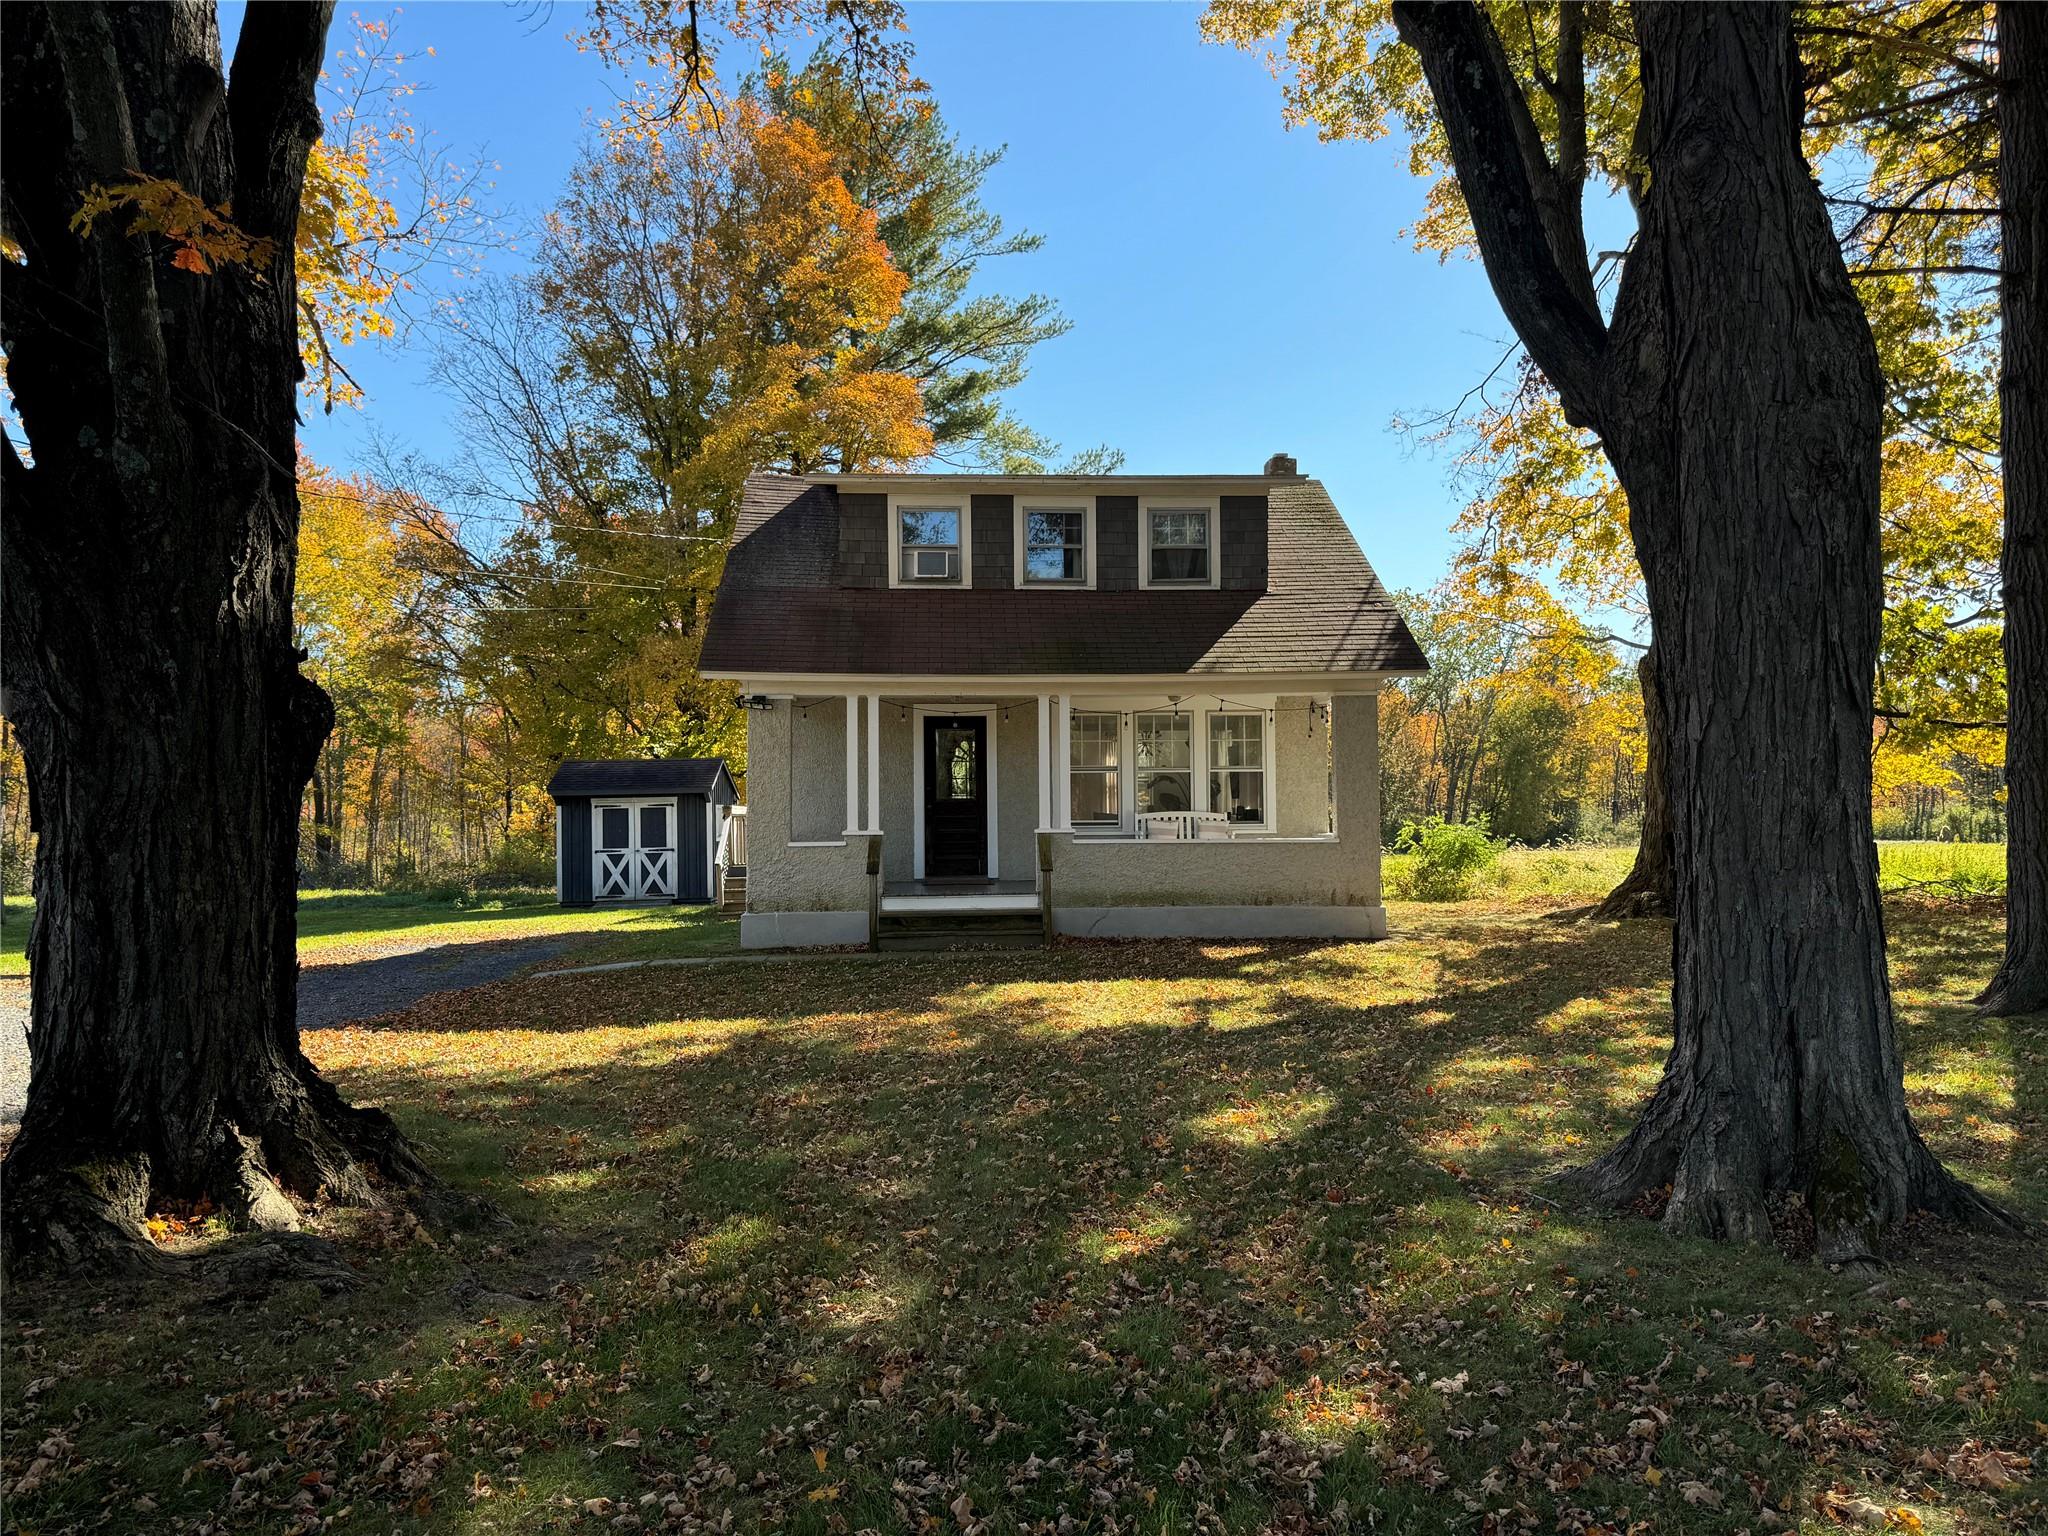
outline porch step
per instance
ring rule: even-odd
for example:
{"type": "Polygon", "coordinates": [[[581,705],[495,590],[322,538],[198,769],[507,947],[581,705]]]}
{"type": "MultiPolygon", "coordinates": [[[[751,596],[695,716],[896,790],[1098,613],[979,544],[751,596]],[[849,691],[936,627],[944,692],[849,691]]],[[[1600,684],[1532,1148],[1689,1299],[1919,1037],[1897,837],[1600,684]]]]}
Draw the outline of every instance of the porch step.
{"type": "Polygon", "coordinates": [[[744,866],[731,866],[725,871],[721,885],[719,910],[726,913],[743,912],[746,906],[746,872],[744,866]]]}
{"type": "Polygon", "coordinates": [[[886,951],[931,950],[972,947],[1006,948],[1038,947],[1042,941],[1041,919],[1037,911],[1006,910],[975,912],[884,912],[879,915],[877,947],[886,951]]]}

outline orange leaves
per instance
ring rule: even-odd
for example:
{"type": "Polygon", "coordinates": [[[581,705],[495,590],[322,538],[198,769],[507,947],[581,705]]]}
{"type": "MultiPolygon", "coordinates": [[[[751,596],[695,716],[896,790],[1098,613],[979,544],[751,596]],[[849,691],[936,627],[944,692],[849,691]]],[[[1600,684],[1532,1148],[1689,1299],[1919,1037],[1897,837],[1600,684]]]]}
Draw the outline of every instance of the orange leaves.
{"type": "Polygon", "coordinates": [[[271,239],[251,236],[234,223],[230,205],[215,207],[174,180],[151,177],[136,171],[132,180],[107,187],[96,183],[87,191],[69,227],[83,238],[89,238],[101,218],[124,213],[130,215],[125,235],[161,235],[171,247],[173,267],[199,275],[210,274],[223,265],[245,266],[261,272],[271,261],[276,247],[271,239]]]}

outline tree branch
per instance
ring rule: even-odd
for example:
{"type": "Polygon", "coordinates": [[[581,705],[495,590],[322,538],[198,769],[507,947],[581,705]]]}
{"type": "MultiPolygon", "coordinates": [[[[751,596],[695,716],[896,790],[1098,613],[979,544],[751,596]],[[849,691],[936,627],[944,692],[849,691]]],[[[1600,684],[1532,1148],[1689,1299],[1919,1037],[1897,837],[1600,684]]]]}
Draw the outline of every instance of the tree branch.
{"type": "Polygon", "coordinates": [[[1401,38],[1418,51],[1450,143],[1453,161],[1490,282],[1511,323],[1560,396],[1571,424],[1597,427],[1606,332],[1597,309],[1584,298],[1591,279],[1582,258],[1576,275],[1562,270],[1535,177],[1556,178],[1546,162],[1530,164],[1526,146],[1535,131],[1518,83],[1514,80],[1490,23],[1470,0],[1432,5],[1425,0],[1397,0],[1392,12],[1401,38]]]}
{"type": "Polygon", "coordinates": [[[241,227],[252,235],[277,239],[280,261],[289,264],[308,151],[324,130],[315,93],[335,0],[276,0],[247,8],[230,72],[228,107],[235,162],[235,217],[241,227]]]}
{"type": "MultiPolygon", "coordinates": [[[[168,386],[168,365],[149,245],[129,235],[117,217],[96,220],[87,238],[94,252],[100,323],[110,383],[123,428],[145,443],[153,436],[168,386]]],[[[139,161],[118,53],[103,6],[56,4],[47,7],[49,26],[62,63],[75,138],[81,154],[81,170],[96,183],[111,187],[138,174],[139,161]]]]}

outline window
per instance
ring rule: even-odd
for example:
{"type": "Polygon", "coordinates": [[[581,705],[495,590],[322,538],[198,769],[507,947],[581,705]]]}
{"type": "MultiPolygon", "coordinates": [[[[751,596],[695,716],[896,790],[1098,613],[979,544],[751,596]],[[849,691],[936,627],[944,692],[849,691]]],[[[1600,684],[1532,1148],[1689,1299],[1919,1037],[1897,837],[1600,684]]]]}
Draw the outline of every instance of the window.
{"type": "Polygon", "coordinates": [[[897,508],[898,580],[904,583],[928,581],[960,582],[962,562],[962,513],[958,507],[924,506],[901,506],[897,508]]]}
{"type": "Polygon", "coordinates": [[[1209,506],[1146,505],[1146,537],[1147,585],[1175,584],[1208,585],[1211,580],[1213,512],[1209,506]]]}
{"type": "Polygon", "coordinates": [[[1191,748],[1192,718],[1181,713],[1138,714],[1135,719],[1136,810],[1140,814],[1194,810],[1191,748]]]}
{"type": "Polygon", "coordinates": [[[1121,820],[1120,733],[1121,717],[1118,713],[1073,713],[1070,729],[1071,823],[1076,827],[1117,825],[1121,820]]]}
{"type": "Polygon", "coordinates": [[[670,806],[665,805],[641,806],[640,815],[641,826],[640,847],[650,849],[665,849],[671,845],[668,827],[670,806]]]}
{"type": "Polygon", "coordinates": [[[1209,809],[1226,816],[1231,823],[1261,825],[1265,823],[1265,720],[1262,713],[1217,713],[1209,715],[1209,809]]]}
{"type": "Polygon", "coordinates": [[[1083,584],[1089,579],[1086,544],[1087,514],[1082,508],[1025,508],[1023,512],[1025,544],[1022,567],[1024,581],[1032,583],[1061,582],[1083,584]]]}

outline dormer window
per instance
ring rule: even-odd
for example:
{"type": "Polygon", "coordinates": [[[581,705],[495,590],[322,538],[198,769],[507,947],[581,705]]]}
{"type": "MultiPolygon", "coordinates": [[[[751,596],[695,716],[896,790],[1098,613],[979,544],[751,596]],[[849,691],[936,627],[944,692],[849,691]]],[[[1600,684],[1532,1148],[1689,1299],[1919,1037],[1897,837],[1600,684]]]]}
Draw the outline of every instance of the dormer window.
{"type": "Polygon", "coordinates": [[[1020,585],[1061,585],[1079,587],[1092,585],[1093,500],[1085,498],[1066,502],[1034,502],[1021,499],[1018,506],[1019,531],[1017,557],[1020,585]]]}
{"type": "Polygon", "coordinates": [[[964,510],[957,504],[904,502],[894,503],[897,585],[964,584],[964,510]]]}
{"type": "Polygon", "coordinates": [[[1141,505],[1141,583],[1148,587],[1215,587],[1217,508],[1214,502],[1147,499],[1141,505]]]}

